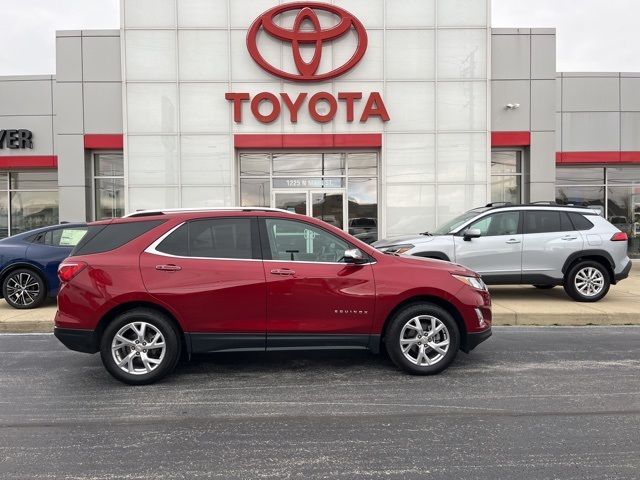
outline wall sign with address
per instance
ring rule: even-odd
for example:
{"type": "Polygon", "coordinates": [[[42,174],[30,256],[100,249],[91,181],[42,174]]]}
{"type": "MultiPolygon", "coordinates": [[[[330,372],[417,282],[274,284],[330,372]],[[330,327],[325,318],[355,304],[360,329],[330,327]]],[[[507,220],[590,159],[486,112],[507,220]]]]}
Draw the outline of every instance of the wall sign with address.
{"type": "Polygon", "coordinates": [[[5,130],[0,130],[0,149],[6,148],[11,149],[24,149],[26,148],[33,149],[33,136],[32,131],[25,129],[9,129],[5,130]]]}

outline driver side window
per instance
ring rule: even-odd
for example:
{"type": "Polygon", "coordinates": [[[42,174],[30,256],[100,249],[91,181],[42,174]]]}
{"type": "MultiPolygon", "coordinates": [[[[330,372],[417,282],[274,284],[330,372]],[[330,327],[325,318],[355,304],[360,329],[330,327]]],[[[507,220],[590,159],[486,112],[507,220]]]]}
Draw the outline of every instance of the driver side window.
{"type": "Polygon", "coordinates": [[[344,262],[344,251],[351,248],[348,243],[324,230],[303,222],[287,220],[266,218],[265,220],[272,260],[289,261],[320,262],[344,262]]]}
{"type": "Polygon", "coordinates": [[[518,230],[520,212],[503,212],[486,216],[472,224],[467,228],[480,230],[482,237],[490,236],[513,235],[517,234],[518,230]]]}

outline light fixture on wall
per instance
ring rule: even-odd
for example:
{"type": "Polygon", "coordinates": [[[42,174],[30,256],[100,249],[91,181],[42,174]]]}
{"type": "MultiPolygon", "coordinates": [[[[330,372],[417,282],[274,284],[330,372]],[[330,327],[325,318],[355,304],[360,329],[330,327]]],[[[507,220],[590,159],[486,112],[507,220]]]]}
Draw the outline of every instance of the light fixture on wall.
{"type": "Polygon", "coordinates": [[[519,108],[520,106],[520,104],[518,103],[509,103],[504,107],[508,110],[515,110],[519,108]]]}

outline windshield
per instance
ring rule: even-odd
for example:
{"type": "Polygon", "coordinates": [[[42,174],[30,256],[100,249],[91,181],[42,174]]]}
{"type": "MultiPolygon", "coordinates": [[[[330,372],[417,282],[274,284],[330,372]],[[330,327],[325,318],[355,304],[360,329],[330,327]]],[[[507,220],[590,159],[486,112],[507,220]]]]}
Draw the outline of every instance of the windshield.
{"type": "Polygon", "coordinates": [[[476,216],[487,209],[473,209],[462,214],[446,223],[442,225],[433,232],[434,235],[445,235],[456,229],[463,224],[476,216]]]}

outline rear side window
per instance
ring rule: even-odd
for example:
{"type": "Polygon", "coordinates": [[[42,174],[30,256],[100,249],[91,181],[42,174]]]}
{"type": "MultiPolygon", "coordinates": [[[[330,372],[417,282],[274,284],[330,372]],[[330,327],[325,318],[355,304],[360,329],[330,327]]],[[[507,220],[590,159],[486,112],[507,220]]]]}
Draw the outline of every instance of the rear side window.
{"type": "Polygon", "coordinates": [[[143,234],[149,231],[164,222],[164,220],[155,220],[151,221],[140,221],[124,223],[113,223],[105,225],[101,225],[89,226],[86,234],[72,252],[71,256],[78,255],[86,255],[106,252],[120,247],[143,234]]]}
{"type": "Polygon", "coordinates": [[[584,216],[578,213],[571,212],[569,215],[574,226],[576,230],[590,230],[594,225],[584,216]]]}
{"type": "Polygon", "coordinates": [[[48,231],[44,237],[44,244],[48,245],[66,247],[75,247],[83,238],[87,231],[87,227],[77,227],[75,228],[61,228],[48,231]]]}
{"type": "Polygon", "coordinates": [[[554,211],[525,211],[524,229],[523,233],[527,234],[546,233],[568,231],[574,230],[566,215],[564,212],[554,211]]]}
{"type": "Polygon", "coordinates": [[[187,222],[173,232],[156,247],[157,251],[171,255],[210,258],[243,259],[253,259],[260,258],[258,249],[253,240],[252,225],[255,220],[251,218],[216,218],[218,219],[195,220],[187,222]]]}

